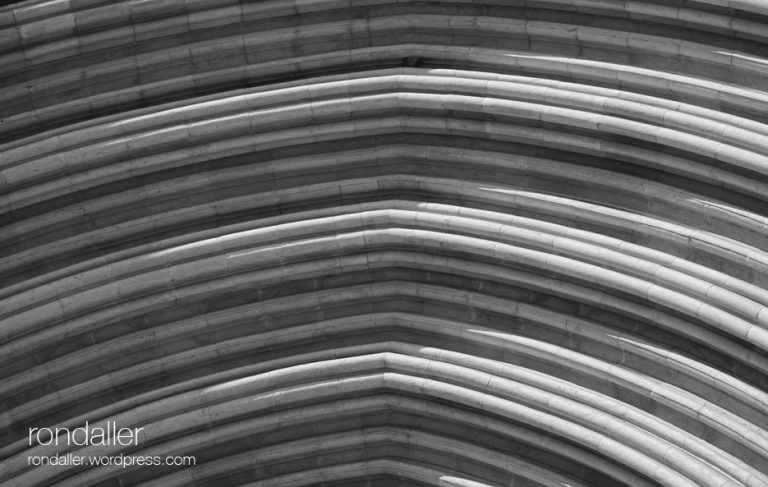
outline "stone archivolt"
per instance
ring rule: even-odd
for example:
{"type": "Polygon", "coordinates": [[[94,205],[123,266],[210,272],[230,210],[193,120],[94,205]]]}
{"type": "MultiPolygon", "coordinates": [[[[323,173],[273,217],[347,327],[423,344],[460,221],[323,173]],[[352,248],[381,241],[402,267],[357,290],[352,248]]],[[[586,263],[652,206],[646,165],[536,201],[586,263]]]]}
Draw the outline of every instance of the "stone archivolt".
{"type": "Polygon", "coordinates": [[[768,480],[768,7],[759,0],[643,1],[546,0],[408,1],[142,1],[58,0],[15,3],[0,11],[0,485],[244,485],[659,486],[766,487],[768,480]],[[28,445],[29,427],[79,428],[86,423],[142,429],[135,444],[120,446],[28,445]],[[29,455],[194,455],[195,467],[30,467],[29,455]]]}

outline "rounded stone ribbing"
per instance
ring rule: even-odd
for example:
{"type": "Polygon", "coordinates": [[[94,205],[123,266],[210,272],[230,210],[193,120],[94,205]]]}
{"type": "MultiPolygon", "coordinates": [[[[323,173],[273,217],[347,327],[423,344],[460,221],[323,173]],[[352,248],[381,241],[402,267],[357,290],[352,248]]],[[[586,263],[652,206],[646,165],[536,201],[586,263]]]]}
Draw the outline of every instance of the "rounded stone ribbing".
{"type": "Polygon", "coordinates": [[[162,1],[34,0],[0,8],[0,472],[0,485],[341,485],[582,486],[768,486],[768,45],[768,11],[760,1],[596,2],[589,0],[394,2],[379,0],[162,1]],[[138,447],[111,450],[27,445],[29,426],[79,426],[86,422],[145,427],[138,447]],[[66,454],[196,455],[194,468],[32,468],[27,456],[66,454]]]}

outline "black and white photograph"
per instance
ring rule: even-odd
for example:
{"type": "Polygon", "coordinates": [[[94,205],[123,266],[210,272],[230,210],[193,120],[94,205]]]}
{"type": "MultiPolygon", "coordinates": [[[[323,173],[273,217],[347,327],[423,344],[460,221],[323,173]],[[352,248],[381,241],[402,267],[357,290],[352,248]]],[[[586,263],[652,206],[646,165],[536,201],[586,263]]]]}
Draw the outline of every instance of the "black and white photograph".
{"type": "Polygon", "coordinates": [[[768,0],[0,0],[0,487],[768,487],[768,0]]]}

